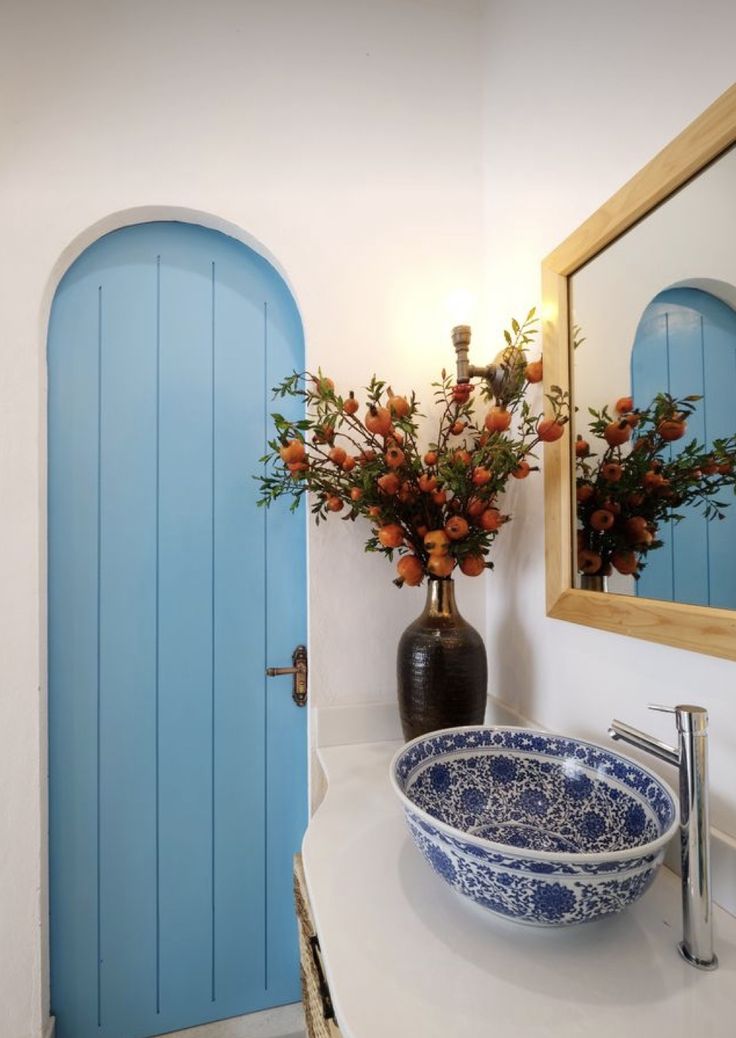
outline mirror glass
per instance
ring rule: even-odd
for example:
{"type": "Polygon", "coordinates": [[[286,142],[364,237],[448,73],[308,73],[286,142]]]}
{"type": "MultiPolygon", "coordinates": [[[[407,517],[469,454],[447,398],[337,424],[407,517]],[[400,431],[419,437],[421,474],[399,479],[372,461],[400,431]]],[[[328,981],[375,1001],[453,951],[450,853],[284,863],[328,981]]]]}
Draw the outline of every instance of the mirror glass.
{"type": "Polygon", "coordinates": [[[575,478],[577,504],[574,531],[574,587],[736,610],[736,191],[736,148],[732,148],[578,271],[570,279],[573,427],[576,443],[575,478]]]}

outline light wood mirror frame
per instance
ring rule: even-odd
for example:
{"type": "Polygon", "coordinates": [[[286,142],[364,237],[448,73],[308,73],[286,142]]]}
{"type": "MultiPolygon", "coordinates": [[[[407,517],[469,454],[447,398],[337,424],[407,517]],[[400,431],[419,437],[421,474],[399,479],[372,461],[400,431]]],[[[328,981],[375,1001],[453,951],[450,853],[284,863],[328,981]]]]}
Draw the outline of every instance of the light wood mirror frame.
{"type": "MultiPolygon", "coordinates": [[[[736,142],[736,83],[678,136],[542,262],[544,380],[547,393],[553,384],[571,390],[571,353],[569,315],[570,278],[581,267],[652,211],[736,142]]],[[[544,470],[547,616],[724,658],[736,659],[736,611],[577,589],[573,585],[573,456],[571,422],[561,440],[546,445],[544,470]]]]}

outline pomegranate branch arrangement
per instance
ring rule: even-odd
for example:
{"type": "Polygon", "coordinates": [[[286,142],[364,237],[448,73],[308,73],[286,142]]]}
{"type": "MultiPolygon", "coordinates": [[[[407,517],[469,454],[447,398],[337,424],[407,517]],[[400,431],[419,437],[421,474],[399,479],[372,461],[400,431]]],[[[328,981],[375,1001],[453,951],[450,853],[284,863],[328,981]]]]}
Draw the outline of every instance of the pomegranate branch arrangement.
{"type": "Polygon", "coordinates": [[[614,570],[638,578],[646,563],[647,553],[664,545],[658,534],[663,523],[685,519],[683,510],[694,505],[707,520],[722,519],[728,503],[717,498],[728,487],[736,494],[736,435],[714,440],[709,448],[694,439],[677,451],[670,446],[686,437],[688,421],[701,397],[693,395],[678,399],[662,392],[646,408],[635,410],[631,396],[618,399],[613,417],[605,406],[600,412],[590,409],[592,419],[589,425],[591,439],[602,441],[599,454],[581,434],[576,437],[577,565],[581,574],[607,576],[614,570]]]}
{"type": "Polygon", "coordinates": [[[514,319],[504,334],[506,346],[497,359],[497,377],[476,387],[469,382],[455,383],[444,371],[433,387],[438,416],[434,438],[420,446],[420,405],[414,392],[399,395],[384,381],[374,376],[359,398],[352,389],[343,395],[322,372],[289,375],[274,391],[275,398],[302,397],[307,416],[295,422],[273,413],[275,436],[269,443],[270,453],[260,460],[267,466],[260,479],[262,506],[284,496],[293,497],[292,509],[308,491],[316,523],[339,513],[347,522],[365,518],[372,527],[364,550],[398,558],[395,585],[419,586],[426,576],[448,579],[456,567],[467,576],[478,576],[494,564],[487,559],[493,542],[510,515],[504,513],[498,498],[510,479],[525,479],[535,468],[535,452],[540,442],[559,440],[568,419],[566,394],[554,387],[547,396],[547,414],[535,414],[525,398],[528,386],[542,380],[542,360],[529,360],[528,351],[535,338],[537,321],[533,309],[521,324],[514,319]]]}

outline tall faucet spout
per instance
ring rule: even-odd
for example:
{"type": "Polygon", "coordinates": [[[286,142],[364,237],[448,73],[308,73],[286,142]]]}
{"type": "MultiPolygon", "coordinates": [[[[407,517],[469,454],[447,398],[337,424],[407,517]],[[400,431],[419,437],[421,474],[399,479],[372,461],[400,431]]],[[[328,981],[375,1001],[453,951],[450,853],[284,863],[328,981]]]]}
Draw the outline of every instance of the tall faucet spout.
{"type": "Polygon", "coordinates": [[[713,940],[708,787],[708,715],[704,708],[691,705],[680,705],[674,708],[650,707],[654,709],[675,714],[678,734],[678,745],[676,749],[629,725],[614,719],[609,729],[610,738],[623,741],[677,767],[679,772],[680,833],[683,927],[683,939],[678,948],[683,958],[693,966],[705,970],[717,969],[718,961],[713,948],[713,940]]]}

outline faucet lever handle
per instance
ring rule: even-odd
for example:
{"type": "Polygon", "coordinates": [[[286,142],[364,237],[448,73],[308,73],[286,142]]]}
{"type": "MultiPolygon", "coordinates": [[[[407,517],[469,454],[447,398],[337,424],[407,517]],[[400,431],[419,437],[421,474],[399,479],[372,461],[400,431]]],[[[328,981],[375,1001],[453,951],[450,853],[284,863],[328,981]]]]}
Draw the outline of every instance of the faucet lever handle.
{"type": "Polygon", "coordinates": [[[678,732],[691,732],[695,734],[706,734],[708,727],[708,712],[703,706],[688,704],[679,704],[674,707],[655,704],[647,704],[650,710],[676,715],[678,732]]]}

